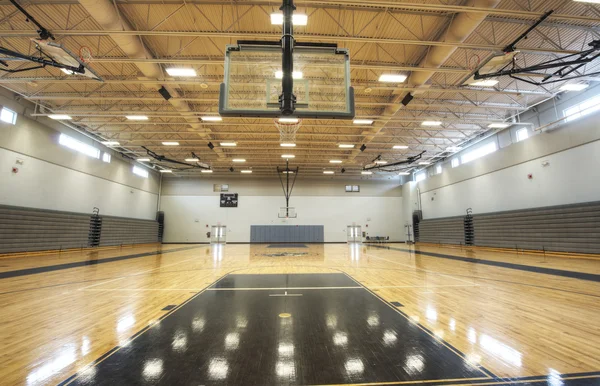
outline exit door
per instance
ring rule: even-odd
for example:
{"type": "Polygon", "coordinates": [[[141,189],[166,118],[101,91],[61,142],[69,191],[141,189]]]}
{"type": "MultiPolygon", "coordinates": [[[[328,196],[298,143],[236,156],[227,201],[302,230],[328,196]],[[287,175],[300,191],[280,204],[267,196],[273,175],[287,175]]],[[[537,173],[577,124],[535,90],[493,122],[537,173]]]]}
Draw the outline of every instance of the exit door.
{"type": "Polygon", "coordinates": [[[358,243],[362,242],[362,233],[361,226],[357,225],[350,225],[348,226],[347,227],[347,242],[350,243],[358,243]]]}
{"type": "Polygon", "coordinates": [[[211,244],[217,244],[226,243],[226,226],[222,225],[214,225],[212,226],[211,227],[211,244]]]}

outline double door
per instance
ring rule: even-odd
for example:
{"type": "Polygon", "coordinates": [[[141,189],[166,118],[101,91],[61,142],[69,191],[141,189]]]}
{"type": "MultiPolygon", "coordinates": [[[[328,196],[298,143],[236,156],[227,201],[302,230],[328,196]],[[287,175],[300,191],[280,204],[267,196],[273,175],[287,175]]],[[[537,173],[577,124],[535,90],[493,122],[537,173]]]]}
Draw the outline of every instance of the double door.
{"type": "Polygon", "coordinates": [[[350,243],[358,243],[362,242],[362,233],[361,226],[359,225],[350,225],[348,226],[347,227],[347,242],[350,243]]]}
{"type": "Polygon", "coordinates": [[[212,226],[211,227],[211,236],[210,240],[211,244],[221,244],[226,243],[226,226],[224,225],[214,225],[212,226]]]}

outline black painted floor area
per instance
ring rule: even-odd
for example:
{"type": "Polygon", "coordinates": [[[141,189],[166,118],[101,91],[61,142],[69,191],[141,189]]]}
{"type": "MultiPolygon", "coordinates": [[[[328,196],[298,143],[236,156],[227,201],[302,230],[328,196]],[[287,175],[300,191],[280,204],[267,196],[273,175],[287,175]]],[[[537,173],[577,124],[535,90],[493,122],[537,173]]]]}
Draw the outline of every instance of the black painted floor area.
{"type": "Polygon", "coordinates": [[[362,287],[342,289],[289,289],[285,297],[285,289],[263,290],[265,284],[286,287],[305,287],[308,283],[321,288],[323,283],[333,283],[337,286],[358,285],[343,274],[316,274],[312,275],[228,275],[207,291],[202,293],[77,378],[70,384],[81,385],[254,385],[327,384],[486,378],[484,371],[470,365],[457,354],[362,287]],[[233,287],[258,289],[242,290],[226,290],[233,287]]]}

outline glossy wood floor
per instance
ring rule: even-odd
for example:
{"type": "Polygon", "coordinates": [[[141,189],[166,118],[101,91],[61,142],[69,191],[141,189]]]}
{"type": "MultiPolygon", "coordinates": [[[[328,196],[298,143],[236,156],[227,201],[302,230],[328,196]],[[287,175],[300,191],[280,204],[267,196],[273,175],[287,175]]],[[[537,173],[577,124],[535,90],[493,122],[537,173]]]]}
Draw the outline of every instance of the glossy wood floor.
{"type": "Polygon", "coordinates": [[[345,273],[388,302],[401,302],[398,310],[465,355],[469,362],[482,366],[499,378],[545,376],[548,384],[559,385],[566,374],[594,372],[575,376],[580,384],[597,384],[600,370],[600,261],[428,246],[411,247],[401,244],[378,246],[333,244],[329,245],[310,245],[306,248],[269,248],[265,245],[170,245],[121,248],[0,259],[0,385],[35,385],[60,383],[118,345],[127,345],[133,335],[168,313],[164,308],[170,305],[179,305],[227,274],[316,273],[345,273]],[[297,256],[279,256],[284,251],[297,256]]]}

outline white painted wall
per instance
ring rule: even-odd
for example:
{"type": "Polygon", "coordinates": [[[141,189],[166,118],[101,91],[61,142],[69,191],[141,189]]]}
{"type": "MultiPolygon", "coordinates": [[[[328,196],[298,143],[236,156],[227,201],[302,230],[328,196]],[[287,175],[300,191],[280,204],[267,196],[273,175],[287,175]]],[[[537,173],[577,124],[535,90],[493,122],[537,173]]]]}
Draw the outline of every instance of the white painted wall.
{"type": "MultiPolygon", "coordinates": [[[[4,95],[0,94],[0,103],[20,113],[15,126],[0,121],[0,204],[7,205],[76,212],[91,213],[94,207],[100,207],[101,214],[146,219],[155,219],[159,187],[159,178],[153,171],[148,179],[133,175],[130,161],[120,159],[120,155],[112,152],[112,163],[105,163],[57,144],[60,132],[50,127],[60,125],[45,118],[32,119],[23,114],[27,109],[4,95]],[[18,168],[18,173],[11,172],[13,167],[18,168]]],[[[73,137],[108,152],[112,151],[84,136],[63,126],[60,130],[73,137]]]]}
{"type": "Polygon", "coordinates": [[[473,214],[595,201],[600,200],[600,133],[597,122],[600,115],[596,114],[572,122],[557,130],[533,136],[526,140],[501,149],[494,153],[456,168],[445,168],[443,174],[427,178],[418,184],[424,218],[434,218],[464,215],[467,208],[472,207],[473,214]],[[528,180],[528,174],[532,174],[533,178],[528,180]],[[542,162],[548,162],[548,166],[543,166],[542,162]]]}
{"type": "Polygon", "coordinates": [[[161,208],[165,213],[165,242],[209,242],[205,232],[210,231],[210,226],[219,223],[227,225],[227,242],[250,242],[250,225],[324,225],[325,235],[325,242],[346,242],[346,226],[355,223],[361,226],[370,236],[389,236],[392,241],[404,241],[404,222],[403,224],[401,188],[397,181],[298,180],[289,205],[296,208],[298,219],[278,219],[279,207],[286,206],[279,180],[275,179],[239,178],[220,180],[203,178],[187,179],[168,178],[164,180],[161,201],[161,208]],[[213,183],[229,183],[229,193],[239,193],[239,208],[219,208],[219,193],[212,192],[213,183]],[[361,184],[361,193],[344,193],[345,184],[361,184]]]}

